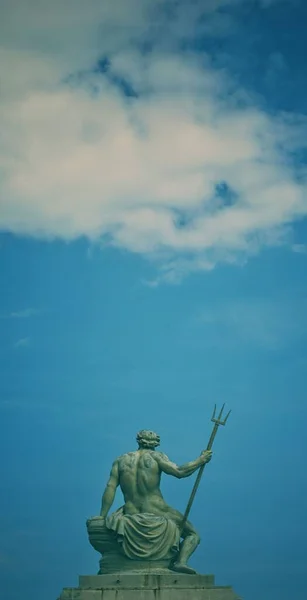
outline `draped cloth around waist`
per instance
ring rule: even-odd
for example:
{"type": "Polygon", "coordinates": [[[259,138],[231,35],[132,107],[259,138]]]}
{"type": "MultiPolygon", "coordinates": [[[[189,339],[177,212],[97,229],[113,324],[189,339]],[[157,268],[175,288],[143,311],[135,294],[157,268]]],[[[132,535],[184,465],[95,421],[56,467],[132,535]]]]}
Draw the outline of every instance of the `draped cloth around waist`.
{"type": "Polygon", "coordinates": [[[170,557],[177,553],[179,548],[180,536],[177,525],[173,521],[162,516],[149,513],[135,514],[131,515],[125,514],[122,507],[107,518],[106,523],[107,528],[115,532],[118,541],[122,546],[123,551],[128,558],[142,560],[157,560],[170,557]]]}

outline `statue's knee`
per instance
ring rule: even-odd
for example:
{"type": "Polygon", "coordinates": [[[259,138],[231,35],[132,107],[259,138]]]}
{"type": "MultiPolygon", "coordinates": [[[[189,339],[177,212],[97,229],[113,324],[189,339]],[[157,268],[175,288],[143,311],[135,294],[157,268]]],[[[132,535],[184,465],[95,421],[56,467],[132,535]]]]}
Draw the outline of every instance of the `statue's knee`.
{"type": "Polygon", "coordinates": [[[191,532],[185,537],[193,541],[195,545],[199,545],[201,540],[201,539],[198,533],[196,532],[191,532]]]}

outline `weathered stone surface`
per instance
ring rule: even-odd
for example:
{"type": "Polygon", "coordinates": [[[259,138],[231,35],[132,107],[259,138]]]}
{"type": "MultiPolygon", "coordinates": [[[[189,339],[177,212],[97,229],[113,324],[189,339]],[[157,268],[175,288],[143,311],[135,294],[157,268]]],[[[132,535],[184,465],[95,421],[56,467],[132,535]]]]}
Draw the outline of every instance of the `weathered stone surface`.
{"type": "Polygon", "coordinates": [[[66,589],[58,600],[240,600],[231,588],[216,588],[208,589],[195,589],[191,588],[181,589],[164,589],[144,590],[140,589],[120,590],[113,589],[105,590],[66,589]]]}
{"type": "Polygon", "coordinates": [[[241,600],[229,586],[214,586],[214,575],[186,575],[173,573],[173,575],[156,575],[150,574],[146,575],[124,574],[113,575],[81,576],[78,588],[65,588],[59,600],[241,600]]]}
{"type": "Polygon", "coordinates": [[[134,574],[125,574],[119,573],[116,575],[101,575],[79,576],[79,588],[94,588],[113,589],[114,587],[118,589],[126,589],[147,588],[151,589],[170,588],[184,588],[197,587],[201,588],[214,587],[214,575],[189,575],[173,573],[169,574],[146,574],[142,575],[134,574]]]}
{"type": "Polygon", "coordinates": [[[105,552],[102,556],[99,562],[99,575],[110,574],[117,574],[118,572],[125,573],[155,573],[159,574],[164,573],[170,573],[170,559],[157,561],[145,560],[139,561],[130,559],[126,557],[118,552],[110,553],[112,552],[105,552]]]}
{"type": "Polygon", "coordinates": [[[77,589],[65,590],[64,595],[61,595],[59,600],[240,600],[230,588],[218,588],[203,590],[194,590],[190,588],[189,589],[173,590],[170,589],[166,590],[118,590],[79,590],[77,589]]]}

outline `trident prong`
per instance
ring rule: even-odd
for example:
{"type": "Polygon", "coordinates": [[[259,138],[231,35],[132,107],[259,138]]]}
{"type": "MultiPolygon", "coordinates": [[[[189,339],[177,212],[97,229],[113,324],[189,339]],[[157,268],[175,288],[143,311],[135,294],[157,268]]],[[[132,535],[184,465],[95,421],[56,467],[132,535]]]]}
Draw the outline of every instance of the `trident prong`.
{"type": "Polygon", "coordinates": [[[217,418],[215,418],[216,414],[216,404],[214,405],[214,409],[213,414],[211,420],[213,422],[219,426],[220,425],[224,426],[226,423],[228,419],[231,412],[231,409],[228,413],[224,419],[225,420],[222,420],[223,410],[224,412],[225,403],[224,403],[217,418]]]}

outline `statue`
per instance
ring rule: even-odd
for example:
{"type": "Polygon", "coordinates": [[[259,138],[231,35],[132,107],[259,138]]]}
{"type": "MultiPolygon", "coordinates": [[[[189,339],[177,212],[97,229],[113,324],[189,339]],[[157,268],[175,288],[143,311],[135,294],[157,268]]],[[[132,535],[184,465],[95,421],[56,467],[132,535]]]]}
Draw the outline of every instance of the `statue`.
{"type": "Polygon", "coordinates": [[[97,575],[83,575],[79,577],[79,586],[75,588],[64,588],[59,600],[90,600],[101,598],[129,600],[141,600],[157,598],[161,600],[192,598],[198,600],[241,600],[230,586],[216,586],[214,575],[200,575],[188,566],[188,560],[200,542],[200,537],[188,518],[205,466],[209,463],[212,457],[211,449],[219,426],[225,425],[230,413],[222,420],[224,405],[216,418],[216,405],[211,420],[214,425],[207,447],[197,459],[182,466],[177,466],[164,454],[156,450],[160,443],[160,437],[153,431],[143,430],[137,434],[138,449],[120,456],[114,461],[102,499],[100,515],[88,519],[87,527],[90,544],[101,554],[100,569],[97,575]],[[198,471],[184,515],[168,505],[163,498],[160,487],[162,473],[179,478],[188,477],[198,471]],[[124,495],[124,505],[109,515],[118,486],[124,495]]]}
{"type": "Polygon", "coordinates": [[[137,435],[138,449],[120,456],[113,463],[109,479],[102,497],[100,517],[93,518],[87,522],[90,541],[95,548],[101,552],[109,532],[109,543],[112,537],[114,553],[114,544],[119,544],[124,555],[130,560],[157,561],[165,558],[173,571],[194,575],[196,571],[186,564],[200,542],[200,538],[193,526],[181,513],[166,503],[159,488],[162,472],[180,479],[188,477],[211,460],[212,454],[211,449],[204,450],[198,458],[181,466],[177,466],[164,454],[156,450],[160,443],[160,438],[154,431],[142,430],[137,435]],[[115,498],[116,490],[119,485],[124,497],[124,506],[110,516],[108,514],[115,498]],[[98,533],[104,527],[104,536],[98,533]]]}

